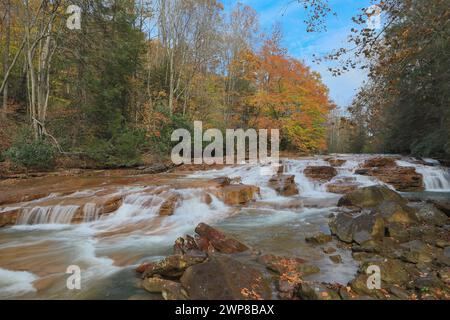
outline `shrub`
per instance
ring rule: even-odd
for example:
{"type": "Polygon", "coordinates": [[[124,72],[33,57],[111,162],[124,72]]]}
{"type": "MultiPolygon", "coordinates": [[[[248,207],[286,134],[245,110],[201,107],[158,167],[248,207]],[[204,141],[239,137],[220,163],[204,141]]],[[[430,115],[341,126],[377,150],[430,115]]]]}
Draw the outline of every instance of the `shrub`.
{"type": "Polygon", "coordinates": [[[140,163],[142,153],[147,143],[144,133],[140,130],[131,129],[127,129],[115,134],[112,139],[107,140],[96,138],[91,139],[85,149],[88,156],[92,159],[99,162],[104,165],[111,167],[127,167],[134,166],[140,163]]]}
{"type": "Polygon", "coordinates": [[[44,139],[33,139],[31,131],[27,129],[19,133],[18,137],[14,140],[12,145],[4,154],[5,158],[9,159],[14,165],[24,167],[28,169],[54,169],[56,153],[54,146],[44,139]]]}

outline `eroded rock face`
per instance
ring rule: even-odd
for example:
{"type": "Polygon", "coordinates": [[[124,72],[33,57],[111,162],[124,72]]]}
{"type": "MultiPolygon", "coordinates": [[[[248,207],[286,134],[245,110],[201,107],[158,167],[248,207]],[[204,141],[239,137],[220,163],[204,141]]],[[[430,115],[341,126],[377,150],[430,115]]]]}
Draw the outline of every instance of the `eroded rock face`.
{"type": "Polygon", "coordinates": [[[273,188],[273,189],[277,191],[277,193],[283,196],[292,196],[298,194],[298,190],[297,186],[295,182],[295,176],[293,175],[287,175],[280,174],[273,176],[269,181],[269,186],[273,188]]]}
{"type": "Polygon", "coordinates": [[[414,167],[403,167],[397,165],[394,158],[376,158],[365,161],[361,169],[357,169],[355,173],[363,175],[373,176],[382,181],[393,186],[396,190],[405,192],[422,191],[424,190],[423,178],[421,174],[417,173],[414,167]]]}
{"type": "Polygon", "coordinates": [[[260,191],[258,187],[249,185],[238,184],[234,185],[227,185],[220,188],[214,191],[213,192],[228,205],[242,205],[246,204],[252,200],[260,191]]]}
{"type": "Polygon", "coordinates": [[[334,167],[328,166],[309,166],[304,169],[304,175],[309,178],[313,180],[315,180],[323,182],[329,181],[334,177],[337,175],[337,171],[334,167]]]}
{"type": "Polygon", "coordinates": [[[446,214],[445,214],[434,205],[430,203],[426,203],[417,210],[416,214],[418,219],[429,224],[441,226],[447,223],[449,220],[446,214]]]}
{"type": "Polygon", "coordinates": [[[214,256],[207,262],[189,267],[180,279],[181,283],[186,290],[190,298],[196,300],[248,300],[271,299],[271,290],[262,273],[257,269],[232,258],[225,256],[214,256]]]}
{"type": "Polygon", "coordinates": [[[208,251],[209,246],[219,252],[228,254],[241,252],[249,250],[249,247],[235,239],[226,235],[222,232],[204,223],[200,223],[195,230],[199,237],[197,243],[200,249],[204,251],[208,251]]]}

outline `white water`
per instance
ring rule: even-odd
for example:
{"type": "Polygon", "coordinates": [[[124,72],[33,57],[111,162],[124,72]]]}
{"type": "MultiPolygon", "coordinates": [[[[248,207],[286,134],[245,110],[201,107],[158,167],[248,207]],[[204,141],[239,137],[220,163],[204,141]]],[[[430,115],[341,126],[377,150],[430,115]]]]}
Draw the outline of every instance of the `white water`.
{"type": "MultiPolygon", "coordinates": [[[[0,208],[0,212],[23,207],[22,214],[16,226],[6,229],[0,236],[0,251],[15,248],[19,252],[28,246],[49,246],[48,251],[44,255],[47,264],[39,260],[30,272],[14,271],[9,268],[2,269],[0,255],[0,297],[22,296],[34,292],[33,281],[40,278],[34,271],[47,274],[58,273],[64,276],[65,268],[71,264],[79,264],[84,271],[83,285],[88,286],[91,279],[107,278],[122,270],[127,266],[134,265],[145,258],[151,256],[155,259],[166,254],[175,239],[187,233],[192,233],[195,226],[201,222],[213,224],[227,219],[237,212],[235,208],[231,208],[213,195],[209,194],[212,201],[208,203],[204,201],[207,190],[191,188],[181,189],[172,189],[165,186],[151,187],[125,186],[109,195],[124,195],[123,202],[116,212],[100,216],[101,208],[91,201],[99,191],[104,191],[103,187],[94,190],[81,190],[70,195],[62,196],[55,194],[47,198],[20,204],[9,205],[9,208],[0,208]],[[172,216],[160,217],[158,212],[163,202],[173,195],[178,195],[181,199],[172,216]],[[49,206],[44,205],[49,198],[54,203],[75,199],[87,199],[83,205],[70,205],[60,204],[49,206]],[[69,225],[78,210],[82,210],[83,216],[82,223],[78,225],[69,225]],[[16,235],[20,240],[5,241],[1,239],[16,235]],[[62,266],[56,271],[52,269],[53,264],[62,266]]],[[[302,173],[307,166],[329,166],[323,157],[304,159],[283,159],[284,173],[293,175],[301,195],[287,198],[279,195],[267,184],[272,175],[261,174],[265,171],[256,165],[240,165],[217,170],[197,172],[189,175],[188,179],[208,179],[225,176],[232,178],[241,178],[242,183],[260,186],[262,196],[256,201],[284,204],[293,199],[313,198],[320,201],[338,196],[326,191],[326,184],[344,180],[356,183],[361,187],[382,183],[374,178],[353,173],[367,159],[375,156],[359,155],[333,155],[333,158],[347,160],[342,166],[337,168],[338,174],[330,182],[322,183],[310,180],[302,173]]],[[[260,209],[247,209],[256,211],[255,217],[247,221],[246,228],[264,226],[288,224],[302,214],[301,224],[308,225],[308,217],[317,214],[320,210],[303,208],[277,210],[265,207],[260,209]]],[[[405,158],[397,161],[398,165],[415,167],[417,171],[423,175],[426,191],[450,191],[450,177],[447,169],[436,164],[429,166],[417,163],[414,159],[405,158]]],[[[13,257],[19,262],[28,257],[33,260],[34,255],[13,257]]],[[[42,253],[36,253],[36,258],[42,258],[42,253]]]]}

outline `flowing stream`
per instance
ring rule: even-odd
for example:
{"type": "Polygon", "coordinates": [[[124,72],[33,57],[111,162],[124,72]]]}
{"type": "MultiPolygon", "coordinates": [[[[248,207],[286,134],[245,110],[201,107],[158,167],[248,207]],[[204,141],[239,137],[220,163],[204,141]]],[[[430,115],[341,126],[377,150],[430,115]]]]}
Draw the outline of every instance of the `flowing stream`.
{"type": "MultiPolygon", "coordinates": [[[[328,218],[341,195],[327,192],[326,184],[341,181],[357,183],[360,187],[383,183],[372,177],[353,173],[363,162],[377,155],[332,155],[332,158],[346,160],[341,166],[337,167],[338,174],[328,183],[315,182],[305,177],[303,170],[308,166],[330,166],[325,157],[283,159],[284,173],[295,175],[295,181],[300,192],[298,196],[284,197],[278,195],[268,184],[270,177],[259,165],[242,165],[204,171],[153,176],[127,177],[66,177],[29,179],[16,185],[0,184],[0,194],[28,188],[44,191],[49,194],[34,200],[0,205],[0,215],[16,210],[20,212],[15,226],[0,228],[0,298],[39,299],[45,298],[62,299],[157,299],[140,288],[134,269],[142,261],[158,260],[171,253],[175,239],[185,234],[193,234],[195,226],[202,221],[220,228],[240,240],[264,252],[304,258],[318,265],[322,271],[315,279],[345,283],[350,280],[356,271],[357,265],[345,250],[337,249],[343,260],[342,264],[335,265],[319,250],[305,243],[304,238],[319,231],[328,232],[328,218]],[[260,186],[261,192],[256,201],[240,207],[228,206],[206,188],[202,187],[202,182],[224,176],[240,179],[242,183],[260,186]],[[66,284],[69,275],[66,271],[71,264],[81,267],[81,290],[68,290],[66,284]],[[181,199],[172,216],[160,216],[158,212],[165,201],[175,195],[181,199]],[[118,207],[107,214],[101,214],[108,204],[99,200],[107,198],[123,198],[118,207]]],[[[406,157],[396,160],[399,166],[413,166],[423,177],[426,194],[435,193],[450,198],[450,179],[449,170],[432,161],[420,161],[406,157]]]]}

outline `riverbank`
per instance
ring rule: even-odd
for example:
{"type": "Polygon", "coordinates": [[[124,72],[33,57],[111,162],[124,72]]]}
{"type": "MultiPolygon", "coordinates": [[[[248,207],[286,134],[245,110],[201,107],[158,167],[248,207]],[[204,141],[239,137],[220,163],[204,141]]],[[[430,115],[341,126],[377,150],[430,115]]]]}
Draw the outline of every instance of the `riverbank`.
{"type": "MultiPolygon", "coordinates": [[[[425,267],[442,282],[448,266],[437,266],[435,258],[443,255],[448,244],[443,241],[448,234],[447,223],[429,226],[424,222],[413,222],[404,229],[414,233],[401,235],[398,224],[390,225],[389,213],[397,219],[403,211],[415,214],[425,208],[447,212],[450,198],[448,170],[435,163],[425,163],[416,159],[394,156],[352,155],[334,155],[303,158],[282,158],[282,166],[268,176],[266,169],[256,165],[176,167],[163,173],[135,174],[126,170],[86,171],[81,174],[45,176],[26,179],[9,179],[0,181],[0,221],[0,297],[33,299],[52,298],[85,299],[162,299],[161,293],[148,293],[134,270],[142,263],[155,263],[175,254],[186,255],[184,247],[174,252],[173,247],[177,238],[192,235],[200,223],[206,224],[251,249],[238,253],[222,252],[202,244],[198,253],[204,264],[209,262],[219,269],[228,264],[248,264],[267,279],[272,299],[300,298],[297,285],[290,291],[279,291],[281,273],[266,267],[287,261],[306,273],[297,276],[303,283],[333,290],[342,298],[339,288],[348,287],[363,271],[361,266],[370,259],[392,259],[408,264],[407,273],[416,274],[417,264],[402,260],[401,255],[408,256],[402,245],[419,241],[432,248],[432,257],[425,267]],[[374,208],[357,209],[338,204],[342,197],[376,185],[405,190],[400,193],[406,202],[377,204],[374,208]],[[376,241],[367,247],[360,242],[362,235],[371,235],[372,220],[365,218],[361,221],[357,219],[368,211],[375,211],[374,218],[383,213],[384,233],[374,233],[376,241]],[[66,290],[66,270],[69,265],[78,265],[82,271],[82,290],[66,290]],[[399,241],[398,257],[387,251],[393,238],[399,241]],[[330,229],[331,218],[341,222],[341,215],[349,219],[330,229]],[[355,235],[348,230],[363,229],[355,235]],[[226,256],[216,261],[215,254],[226,256]],[[337,227],[355,225],[343,230],[337,227]]],[[[426,298],[404,284],[399,283],[409,296],[416,294],[418,298],[426,298]]],[[[373,295],[352,289],[360,299],[373,295]]],[[[182,274],[175,276],[162,279],[178,282],[182,274]]],[[[433,298],[447,298],[437,293],[433,293],[433,298]]],[[[257,298],[247,286],[249,297],[257,298]]],[[[203,237],[218,234],[207,232],[203,237]]],[[[397,284],[394,279],[388,286],[397,284]]]]}

